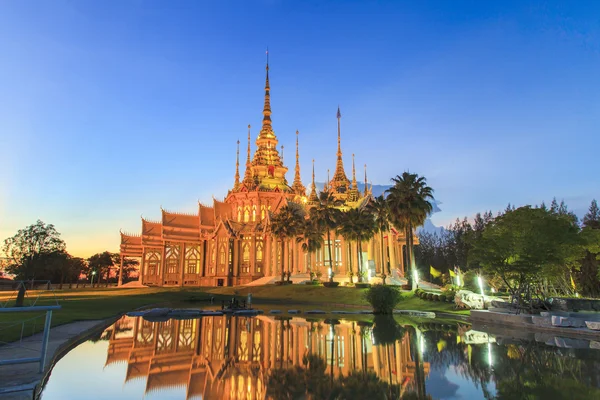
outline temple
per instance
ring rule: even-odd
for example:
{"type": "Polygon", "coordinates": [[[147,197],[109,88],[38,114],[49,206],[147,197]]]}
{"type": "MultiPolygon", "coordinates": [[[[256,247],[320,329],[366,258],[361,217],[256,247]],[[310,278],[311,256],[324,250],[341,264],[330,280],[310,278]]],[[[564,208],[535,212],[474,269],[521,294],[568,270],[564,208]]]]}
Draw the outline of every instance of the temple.
{"type": "MultiPolygon", "coordinates": [[[[308,195],[300,174],[299,132],[296,130],[296,157],[293,183],[289,186],[286,176],[288,169],[283,162],[283,145],[281,155],[277,148],[278,140],[272,126],[269,72],[269,66],[267,61],[262,125],[255,142],[256,147],[253,156],[251,146],[251,128],[249,124],[245,170],[242,180],[239,169],[239,140],[237,144],[237,156],[233,187],[222,200],[213,199],[213,204],[198,204],[197,213],[179,213],[161,209],[160,220],[141,219],[141,235],[121,233],[120,258],[136,257],[140,259],[140,279],[142,284],[153,286],[226,286],[247,284],[261,279],[260,283],[269,283],[284,271],[289,271],[297,280],[311,273],[327,276],[330,256],[333,262],[333,271],[336,281],[347,281],[351,270],[357,271],[350,264],[357,252],[357,243],[346,241],[341,235],[332,239],[332,254],[329,254],[327,238],[324,246],[316,253],[303,253],[301,244],[293,239],[287,240],[282,254],[281,240],[270,233],[270,218],[291,201],[308,210],[319,203],[314,174],[314,160],[311,186],[308,195]]],[[[391,278],[404,276],[403,234],[393,229],[362,244],[363,271],[368,271],[368,279],[375,279],[384,272],[392,272],[391,278]]],[[[352,157],[352,181],[347,176],[344,168],[341,141],[341,110],[337,109],[337,147],[335,171],[331,180],[327,179],[323,189],[333,195],[342,210],[365,206],[373,197],[365,174],[364,190],[359,190],[354,162],[354,153],[352,157]]]]}

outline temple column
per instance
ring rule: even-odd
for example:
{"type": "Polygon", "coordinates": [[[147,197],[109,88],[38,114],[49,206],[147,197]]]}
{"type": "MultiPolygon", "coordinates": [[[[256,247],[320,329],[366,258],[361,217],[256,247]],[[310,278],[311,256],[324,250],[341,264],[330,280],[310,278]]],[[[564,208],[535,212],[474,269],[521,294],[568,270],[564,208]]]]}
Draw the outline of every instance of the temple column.
{"type": "MultiPolygon", "coordinates": [[[[256,269],[255,271],[256,265],[256,236],[254,233],[251,237],[250,244],[250,252],[249,269],[249,273],[251,277],[255,275],[256,273],[256,269]]],[[[249,279],[252,280],[252,278],[249,279]]]]}
{"type": "Polygon", "coordinates": [[[120,259],[120,263],[118,279],[118,286],[122,286],[122,278],[123,268],[124,258],[123,254],[121,254],[120,259]]]}
{"type": "Polygon", "coordinates": [[[283,253],[281,259],[281,265],[282,271],[286,272],[289,268],[289,242],[286,238],[283,242],[284,244],[283,249],[283,253]]]}
{"type": "Polygon", "coordinates": [[[166,265],[165,257],[166,249],[166,245],[163,245],[161,251],[161,264],[160,279],[159,286],[163,286],[164,282],[164,278],[166,265]]]}
{"type": "Polygon", "coordinates": [[[184,284],[184,277],[185,269],[184,271],[185,264],[186,244],[181,242],[180,258],[179,262],[180,274],[179,286],[182,287],[184,284]]]}
{"type": "Polygon", "coordinates": [[[142,256],[140,262],[140,266],[138,278],[139,283],[143,284],[143,280],[146,273],[145,268],[145,258],[146,250],[144,247],[142,251],[142,256]]]}
{"type": "Polygon", "coordinates": [[[348,274],[349,270],[348,268],[347,251],[346,241],[342,236],[340,243],[341,260],[342,264],[341,273],[348,278],[348,274]]]}
{"type": "Polygon", "coordinates": [[[392,270],[396,268],[397,268],[397,264],[395,250],[393,234],[390,230],[388,234],[389,258],[390,256],[390,266],[392,270]]]}
{"type": "Polygon", "coordinates": [[[240,269],[239,250],[240,244],[240,240],[238,239],[233,239],[233,254],[232,269],[231,273],[232,277],[232,281],[237,277],[237,280],[234,284],[233,281],[231,285],[239,284],[240,269]]]}
{"type": "Polygon", "coordinates": [[[263,239],[263,262],[264,264],[263,271],[264,276],[269,276],[273,275],[271,270],[272,266],[271,263],[272,257],[272,253],[271,238],[272,237],[265,235],[263,239]]]}

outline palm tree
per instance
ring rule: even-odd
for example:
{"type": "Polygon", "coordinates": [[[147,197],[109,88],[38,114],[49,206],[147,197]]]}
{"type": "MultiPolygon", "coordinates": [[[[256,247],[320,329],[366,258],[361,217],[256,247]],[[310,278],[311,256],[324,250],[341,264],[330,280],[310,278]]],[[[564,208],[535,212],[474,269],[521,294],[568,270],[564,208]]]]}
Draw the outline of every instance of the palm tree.
{"type": "MultiPolygon", "coordinates": [[[[321,249],[324,243],[323,235],[323,231],[315,220],[310,218],[304,220],[300,230],[300,235],[296,238],[297,242],[301,244],[302,251],[310,255],[321,249]]],[[[309,272],[312,272],[312,267],[309,260],[309,272]]]]}
{"type": "Polygon", "coordinates": [[[370,240],[373,236],[376,229],[375,221],[372,215],[362,208],[358,208],[349,211],[349,217],[355,219],[354,230],[354,234],[358,244],[357,248],[359,264],[359,282],[363,282],[363,270],[364,266],[363,263],[362,246],[363,242],[370,240]]]}
{"type": "MultiPolygon", "coordinates": [[[[285,261],[284,252],[286,239],[294,238],[299,234],[301,225],[304,218],[302,208],[292,203],[288,203],[288,205],[282,207],[277,214],[271,218],[271,230],[272,234],[279,238],[281,242],[281,281],[284,282],[285,278],[285,261]]],[[[288,273],[291,273],[288,262],[288,273]]],[[[293,260],[293,252],[292,254],[292,262],[293,260]]]]}
{"type": "MultiPolygon", "coordinates": [[[[355,233],[355,227],[354,229],[355,220],[349,217],[349,212],[346,212],[341,215],[340,224],[337,229],[336,233],[341,236],[347,241],[351,243],[356,240],[355,233]]],[[[349,257],[350,283],[353,283],[352,255],[352,251],[349,252],[349,257]]]]}
{"type": "Polygon", "coordinates": [[[389,207],[383,195],[380,195],[367,205],[368,212],[372,214],[374,218],[376,228],[375,232],[380,234],[381,261],[382,265],[381,271],[385,274],[385,265],[387,264],[388,277],[391,275],[391,267],[389,263],[386,263],[385,247],[384,240],[384,233],[390,230],[389,220],[389,207]]]}
{"type": "Polygon", "coordinates": [[[331,274],[329,276],[329,282],[333,281],[332,273],[333,273],[333,262],[332,260],[333,256],[331,246],[331,230],[336,228],[339,223],[341,212],[340,210],[336,208],[336,201],[332,194],[328,192],[320,192],[319,196],[319,200],[316,206],[310,210],[311,219],[314,219],[321,228],[327,232],[327,237],[328,243],[327,243],[329,254],[329,261],[331,274]]]}
{"type": "Polygon", "coordinates": [[[432,205],[430,200],[433,200],[433,189],[426,184],[426,178],[405,171],[401,176],[392,177],[393,186],[385,192],[389,194],[386,200],[389,207],[390,216],[390,220],[397,228],[405,231],[407,261],[410,267],[410,271],[409,278],[412,282],[412,289],[416,289],[416,282],[412,278],[412,274],[414,270],[413,243],[413,232],[415,228],[423,225],[427,217],[432,212],[432,205]]]}

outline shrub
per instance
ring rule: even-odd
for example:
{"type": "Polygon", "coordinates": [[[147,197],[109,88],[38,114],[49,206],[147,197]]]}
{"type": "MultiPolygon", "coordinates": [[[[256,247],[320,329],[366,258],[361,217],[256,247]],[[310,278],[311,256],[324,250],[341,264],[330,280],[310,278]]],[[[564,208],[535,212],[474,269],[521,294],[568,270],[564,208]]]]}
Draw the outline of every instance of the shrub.
{"type": "Polygon", "coordinates": [[[446,302],[447,300],[447,299],[446,295],[443,294],[439,296],[439,300],[442,302],[446,302]]]}
{"type": "Polygon", "coordinates": [[[433,299],[435,301],[440,301],[440,296],[438,294],[434,294],[433,299]]]}
{"type": "Polygon", "coordinates": [[[365,298],[372,306],[374,314],[392,314],[395,306],[402,300],[402,296],[400,292],[394,288],[386,285],[373,285],[365,294],[365,298]]]}
{"type": "Polygon", "coordinates": [[[427,293],[427,299],[429,300],[433,300],[433,295],[434,297],[433,293],[427,293]]]}

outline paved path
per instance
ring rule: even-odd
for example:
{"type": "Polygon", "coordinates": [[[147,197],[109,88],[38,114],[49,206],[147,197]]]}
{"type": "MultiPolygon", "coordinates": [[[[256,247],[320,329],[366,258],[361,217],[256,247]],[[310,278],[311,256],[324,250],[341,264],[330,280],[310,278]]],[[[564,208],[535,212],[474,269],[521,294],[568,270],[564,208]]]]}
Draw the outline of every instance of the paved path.
{"type": "MultiPolygon", "coordinates": [[[[5,366],[0,366],[0,400],[32,399],[33,391],[44,375],[39,373],[39,363],[30,363],[5,366]]],[[[107,322],[100,320],[93,320],[89,321],[79,321],[55,327],[51,329],[48,343],[46,364],[44,369],[46,373],[56,357],[70,345],[95,328],[105,326],[107,322]]],[[[22,342],[0,347],[0,360],[20,358],[36,357],[40,355],[42,333],[25,338],[22,342]]]]}

